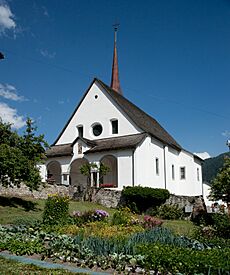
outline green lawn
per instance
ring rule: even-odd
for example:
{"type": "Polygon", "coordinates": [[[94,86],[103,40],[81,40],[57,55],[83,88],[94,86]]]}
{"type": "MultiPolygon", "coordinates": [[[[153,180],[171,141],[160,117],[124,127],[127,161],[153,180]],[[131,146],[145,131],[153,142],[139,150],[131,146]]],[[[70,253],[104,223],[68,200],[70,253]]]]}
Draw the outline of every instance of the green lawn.
{"type": "Polygon", "coordinates": [[[168,228],[172,230],[175,234],[180,235],[184,235],[190,237],[192,237],[195,229],[196,228],[194,224],[190,221],[182,220],[165,220],[163,224],[163,226],[168,228]]]}
{"type": "MultiPolygon", "coordinates": [[[[19,222],[20,220],[29,221],[35,220],[42,219],[42,214],[45,204],[45,200],[39,199],[37,200],[30,198],[23,197],[25,198],[8,197],[0,196],[0,224],[13,224],[19,222]]],[[[70,214],[74,211],[84,211],[92,209],[101,209],[105,210],[111,214],[115,211],[113,209],[109,209],[105,207],[98,204],[87,202],[82,202],[70,201],[70,214]]]]}
{"type": "MultiPolygon", "coordinates": [[[[0,196],[0,224],[13,224],[17,223],[21,221],[30,221],[35,220],[42,219],[42,214],[45,204],[45,200],[37,199],[37,200],[30,198],[26,198],[6,197],[0,196]]],[[[183,220],[167,220],[163,222],[163,226],[170,228],[174,232],[179,235],[192,236],[193,230],[194,232],[195,227],[192,222],[183,220]]],[[[74,211],[85,211],[93,209],[102,209],[107,211],[111,216],[115,210],[109,209],[101,205],[89,202],[82,202],[70,201],[70,208],[69,212],[71,213],[74,211]]]]}
{"type": "MultiPolygon", "coordinates": [[[[12,275],[31,274],[35,275],[39,274],[44,275],[60,275],[64,274],[69,275],[76,274],[72,272],[64,270],[65,269],[47,269],[28,264],[24,264],[17,261],[11,260],[6,259],[0,256],[0,274],[5,275],[12,275]]],[[[78,273],[77,274],[81,275],[88,275],[85,273],[78,273]]]]}

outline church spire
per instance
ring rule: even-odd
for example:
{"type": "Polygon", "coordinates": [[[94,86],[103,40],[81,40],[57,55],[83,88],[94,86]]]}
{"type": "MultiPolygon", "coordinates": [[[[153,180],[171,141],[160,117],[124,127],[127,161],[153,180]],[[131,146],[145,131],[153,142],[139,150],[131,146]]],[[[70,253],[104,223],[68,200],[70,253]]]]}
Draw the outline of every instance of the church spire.
{"type": "Polygon", "coordinates": [[[113,59],[112,72],[111,83],[110,87],[117,92],[121,94],[122,94],[122,92],[120,86],[119,76],[118,65],[118,59],[116,43],[117,41],[117,32],[119,24],[115,24],[114,27],[114,48],[113,59]]]}

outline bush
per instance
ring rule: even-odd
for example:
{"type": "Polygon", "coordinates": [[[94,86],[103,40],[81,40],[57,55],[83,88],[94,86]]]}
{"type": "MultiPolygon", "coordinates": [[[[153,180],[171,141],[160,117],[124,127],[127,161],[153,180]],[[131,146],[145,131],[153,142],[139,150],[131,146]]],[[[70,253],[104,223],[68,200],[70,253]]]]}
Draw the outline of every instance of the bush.
{"type": "Polygon", "coordinates": [[[74,211],[73,213],[74,223],[80,226],[81,225],[89,222],[104,221],[105,221],[108,216],[109,218],[109,214],[104,210],[98,209],[97,210],[93,210],[82,212],[78,211],[74,211]]]}
{"type": "Polygon", "coordinates": [[[146,269],[153,270],[158,274],[158,272],[162,274],[176,274],[180,273],[185,274],[229,274],[230,249],[228,248],[223,249],[213,248],[214,249],[197,250],[169,245],[155,244],[149,245],[143,245],[139,247],[138,251],[141,255],[145,255],[145,259],[144,266],[146,269]]]}
{"type": "Polygon", "coordinates": [[[129,225],[127,224],[131,223],[132,219],[133,218],[131,213],[129,209],[129,208],[125,207],[127,208],[122,208],[115,211],[112,217],[111,224],[114,225],[129,225]]]}
{"type": "Polygon", "coordinates": [[[155,188],[136,186],[134,187],[127,187],[122,190],[122,195],[126,201],[126,205],[130,207],[133,211],[137,210],[141,213],[145,211],[149,208],[151,207],[155,207],[159,206],[164,203],[168,199],[170,195],[169,191],[165,189],[155,188]],[[133,209],[133,205],[135,205],[137,209],[133,209]]]}
{"type": "Polygon", "coordinates": [[[151,229],[157,226],[161,226],[163,222],[159,219],[154,217],[152,217],[148,215],[146,215],[145,217],[144,215],[143,226],[143,227],[147,229],[151,229]]]}
{"type": "Polygon", "coordinates": [[[64,196],[61,196],[57,194],[53,194],[55,195],[50,195],[46,201],[44,210],[43,215],[43,223],[46,225],[51,225],[49,226],[66,224],[68,222],[69,218],[69,201],[68,197],[64,196]]]}
{"type": "Polygon", "coordinates": [[[184,213],[183,214],[183,210],[176,205],[161,205],[161,206],[157,208],[156,215],[161,218],[164,219],[170,220],[174,220],[182,218],[184,213]]]}
{"type": "Polygon", "coordinates": [[[228,214],[214,213],[216,214],[212,214],[213,220],[213,227],[216,231],[216,236],[221,237],[228,239],[230,238],[230,218],[228,214]]]}

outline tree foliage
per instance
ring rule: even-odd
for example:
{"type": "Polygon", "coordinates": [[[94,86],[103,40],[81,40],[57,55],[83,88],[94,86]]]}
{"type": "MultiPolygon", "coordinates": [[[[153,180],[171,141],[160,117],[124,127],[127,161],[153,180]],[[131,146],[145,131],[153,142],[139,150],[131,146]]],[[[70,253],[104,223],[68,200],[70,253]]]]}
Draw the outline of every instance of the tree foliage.
{"type": "Polygon", "coordinates": [[[92,169],[94,169],[98,170],[99,174],[99,183],[102,179],[104,175],[105,176],[110,170],[111,169],[102,163],[100,163],[99,168],[97,164],[93,163],[85,163],[87,164],[83,164],[80,168],[80,173],[86,176],[87,176],[88,180],[88,182],[90,182],[91,172],[92,169]]]}
{"type": "Polygon", "coordinates": [[[0,183],[4,186],[14,185],[19,186],[22,182],[26,184],[31,190],[39,188],[41,181],[38,165],[44,158],[45,154],[45,149],[48,148],[48,144],[44,139],[44,135],[36,135],[36,128],[32,120],[28,118],[26,124],[26,128],[25,133],[21,136],[15,131],[12,130],[10,124],[4,123],[0,120],[0,183]]]}
{"type": "Polygon", "coordinates": [[[226,157],[224,161],[224,165],[223,166],[220,170],[216,177],[212,182],[210,197],[215,200],[217,200],[221,199],[229,205],[230,203],[230,158],[228,157],[226,157]]]}

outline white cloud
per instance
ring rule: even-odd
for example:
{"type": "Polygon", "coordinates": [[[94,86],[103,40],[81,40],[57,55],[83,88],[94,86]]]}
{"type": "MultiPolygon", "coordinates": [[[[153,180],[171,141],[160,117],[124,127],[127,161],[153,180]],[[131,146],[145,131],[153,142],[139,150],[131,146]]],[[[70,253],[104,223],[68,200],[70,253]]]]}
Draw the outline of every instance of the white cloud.
{"type": "Polygon", "coordinates": [[[27,100],[22,96],[19,96],[17,93],[17,91],[15,87],[11,85],[7,84],[1,84],[0,82],[0,96],[6,99],[9,99],[15,101],[23,101],[27,100]]]}
{"type": "Polygon", "coordinates": [[[47,8],[44,6],[42,6],[43,11],[43,15],[47,17],[49,17],[49,14],[47,8]]]}
{"type": "Polygon", "coordinates": [[[0,102],[0,118],[1,118],[3,122],[12,124],[12,128],[18,129],[21,128],[26,125],[26,121],[23,116],[21,116],[17,114],[17,110],[12,108],[5,103],[0,102]]]}
{"type": "Polygon", "coordinates": [[[56,56],[56,52],[52,52],[52,53],[45,49],[46,50],[41,49],[40,52],[43,57],[47,57],[51,59],[55,57],[56,56]]]}
{"type": "Polygon", "coordinates": [[[208,152],[202,152],[200,153],[193,153],[202,159],[204,160],[212,157],[210,155],[208,152]]]}
{"type": "Polygon", "coordinates": [[[16,28],[16,22],[14,20],[14,16],[11,11],[9,6],[5,3],[3,2],[1,3],[0,1],[0,36],[2,33],[3,35],[6,30],[14,29],[13,30],[16,28]]]}
{"type": "Polygon", "coordinates": [[[230,131],[226,130],[223,132],[222,131],[222,136],[229,138],[230,136],[230,131]]]}

